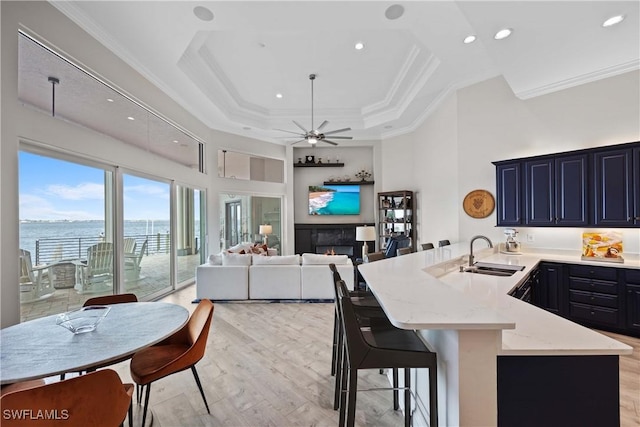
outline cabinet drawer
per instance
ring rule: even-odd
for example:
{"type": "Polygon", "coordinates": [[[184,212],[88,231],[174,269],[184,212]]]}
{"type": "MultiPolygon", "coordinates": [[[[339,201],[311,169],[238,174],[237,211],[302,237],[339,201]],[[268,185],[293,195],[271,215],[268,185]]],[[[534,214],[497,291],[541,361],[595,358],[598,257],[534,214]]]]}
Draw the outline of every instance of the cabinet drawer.
{"type": "Polygon", "coordinates": [[[597,323],[614,326],[618,326],[618,310],[600,307],[596,307],[584,304],[576,303],[571,302],[570,305],[570,316],[579,320],[584,320],[593,323],[597,323]]]}
{"type": "Polygon", "coordinates": [[[590,305],[601,307],[605,307],[617,309],[618,307],[618,297],[614,295],[609,295],[592,292],[581,291],[575,290],[570,290],[570,301],[590,305]]]}
{"type": "Polygon", "coordinates": [[[640,270],[627,270],[629,269],[625,270],[626,280],[627,283],[636,284],[640,284],[640,270]]]}
{"type": "Polygon", "coordinates": [[[586,278],[588,278],[617,281],[617,268],[596,267],[592,266],[582,265],[570,265],[569,276],[576,276],[586,278]]]}
{"type": "Polygon", "coordinates": [[[608,281],[570,277],[569,282],[569,286],[570,290],[581,290],[586,291],[603,293],[617,295],[617,283],[608,281]]]}

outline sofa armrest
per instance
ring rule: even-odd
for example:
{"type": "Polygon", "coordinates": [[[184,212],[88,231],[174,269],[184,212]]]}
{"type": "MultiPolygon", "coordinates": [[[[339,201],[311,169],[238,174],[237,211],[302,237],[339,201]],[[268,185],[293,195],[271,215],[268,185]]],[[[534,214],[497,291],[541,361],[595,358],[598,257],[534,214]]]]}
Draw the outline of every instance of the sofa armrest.
{"type": "Polygon", "coordinates": [[[227,266],[203,264],[196,268],[196,298],[201,299],[224,300],[245,300],[249,298],[248,284],[249,266],[227,266]]]}

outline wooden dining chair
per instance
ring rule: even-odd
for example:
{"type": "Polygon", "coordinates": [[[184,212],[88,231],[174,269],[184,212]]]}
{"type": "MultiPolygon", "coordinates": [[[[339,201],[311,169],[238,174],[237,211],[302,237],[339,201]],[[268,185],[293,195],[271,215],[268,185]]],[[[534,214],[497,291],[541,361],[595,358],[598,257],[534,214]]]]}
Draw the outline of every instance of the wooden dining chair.
{"type": "MultiPolygon", "coordinates": [[[[179,331],[170,337],[153,346],[144,349],[134,354],[130,366],[131,377],[136,384],[146,389],[142,423],[143,427],[145,424],[150,394],[151,384],[155,381],[170,375],[190,368],[193,374],[208,413],[210,412],[206,399],[195,365],[204,355],[206,343],[214,309],[213,303],[207,299],[203,299],[199,303],[186,325],[179,331]]],[[[138,403],[142,396],[138,392],[138,403]]]]}
{"type": "Polygon", "coordinates": [[[397,256],[400,256],[412,253],[412,248],[410,247],[404,247],[406,248],[401,248],[397,249],[397,256]]]}
{"type": "Polygon", "coordinates": [[[51,384],[33,383],[24,387],[16,387],[13,391],[9,390],[0,397],[3,427],[26,426],[66,427],[71,426],[114,426],[121,425],[129,414],[129,426],[132,426],[132,404],[133,384],[122,384],[120,377],[114,370],[105,369],[51,384]],[[40,413],[43,419],[35,416],[40,413]]]}
{"type": "Polygon", "coordinates": [[[138,302],[137,296],[132,293],[126,293],[122,294],[117,294],[101,296],[90,298],[84,302],[83,307],[86,307],[92,305],[106,305],[123,303],[127,303],[138,302]]]}
{"type": "Polygon", "coordinates": [[[421,245],[422,249],[423,250],[427,250],[434,249],[434,244],[432,243],[425,243],[421,245]]]}

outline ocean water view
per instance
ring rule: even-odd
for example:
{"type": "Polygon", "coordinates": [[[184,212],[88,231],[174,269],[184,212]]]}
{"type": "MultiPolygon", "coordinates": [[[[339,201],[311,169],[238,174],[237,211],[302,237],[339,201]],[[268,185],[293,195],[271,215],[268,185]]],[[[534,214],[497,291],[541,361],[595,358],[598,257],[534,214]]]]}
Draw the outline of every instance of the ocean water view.
{"type": "MultiPolygon", "coordinates": [[[[97,242],[104,236],[105,230],[105,224],[103,220],[87,220],[85,221],[22,221],[20,224],[20,248],[30,251],[35,257],[36,247],[36,241],[44,239],[84,239],[97,242]]],[[[124,236],[154,236],[158,234],[167,235],[170,230],[170,224],[169,220],[124,220],[124,236]]]]}

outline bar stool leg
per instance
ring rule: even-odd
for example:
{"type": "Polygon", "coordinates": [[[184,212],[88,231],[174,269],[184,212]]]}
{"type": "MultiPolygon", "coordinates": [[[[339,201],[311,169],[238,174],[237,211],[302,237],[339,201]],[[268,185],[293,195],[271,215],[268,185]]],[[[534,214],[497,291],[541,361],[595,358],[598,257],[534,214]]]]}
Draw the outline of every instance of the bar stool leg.
{"type": "Polygon", "coordinates": [[[333,343],[333,349],[331,365],[331,375],[335,377],[337,370],[337,364],[340,362],[337,360],[338,350],[339,352],[338,345],[339,324],[338,315],[334,310],[334,320],[333,343]]]}
{"type": "Polygon", "coordinates": [[[404,395],[405,427],[411,427],[411,403],[410,382],[411,372],[409,368],[404,368],[404,395]]]}
{"type": "Polygon", "coordinates": [[[344,388],[343,384],[344,366],[345,352],[344,345],[340,344],[338,348],[338,354],[336,362],[338,366],[337,367],[335,379],[334,402],[334,410],[338,410],[340,406],[341,392],[344,388]]]}
{"type": "Polygon", "coordinates": [[[348,356],[346,353],[346,349],[343,349],[342,358],[342,369],[340,375],[340,399],[339,408],[340,412],[339,417],[339,427],[343,427],[345,424],[346,416],[347,376],[349,371],[348,360],[348,356]]]}
{"type": "Polygon", "coordinates": [[[429,396],[430,394],[429,402],[430,422],[430,426],[437,427],[438,425],[438,409],[437,372],[437,368],[438,367],[434,366],[429,369],[429,396]]]}
{"type": "Polygon", "coordinates": [[[358,369],[349,369],[348,397],[347,410],[347,427],[354,427],[355,423],[356,397],[357,389],[357,385],[358,369]]]}
{"type": "Polygon", "coordinates": [[[397,411],[399,408],[399,404],[398,375],[398,369],[393,367],[392,372],[392,380],[394,389],[393,392],[393,409],[397,411]]]}

